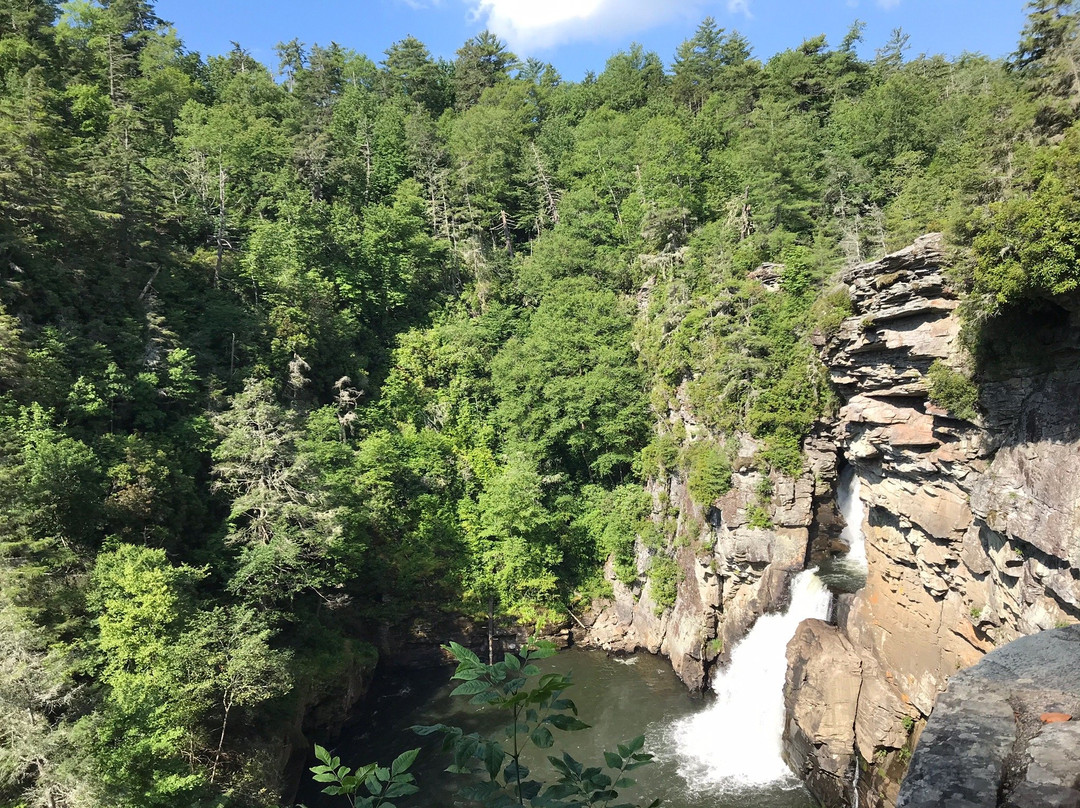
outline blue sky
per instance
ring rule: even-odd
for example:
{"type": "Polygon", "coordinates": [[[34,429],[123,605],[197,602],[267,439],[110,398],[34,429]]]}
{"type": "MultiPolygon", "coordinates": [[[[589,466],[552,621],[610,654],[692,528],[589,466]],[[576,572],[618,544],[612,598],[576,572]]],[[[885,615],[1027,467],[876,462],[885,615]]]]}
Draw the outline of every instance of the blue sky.
{"type": "Polygon", "coordinates": [[[1003,57],[1013,50],[1025,18],[1024,0],[540,0],[289,0],[157,0],[158,15],[175,23],[187,47],[207,55],[226,52],[235,39],[261,61],[275,67],[274,43],[296,37],[308,44],[337,42],[379,61],[388,45],[411,33],[425,42],[434,55],[450,58],[465,40],[487,26],[508,41],[518,56],[534,56],[553,63],[566,79],[578,80],[590,69],[599,72],[610,55],[636,40],[669,63],[678,43],[689,37],[704,15],[712,15],[723,28],[739,30],[750,39],[756,57],[763,59],[823,32],[835,45],[857,18],[867,23],[861,54],[870,58],[898,26],[911,36],[909,56],[938,53],[957,55],[965,51],[1003,57]]]}

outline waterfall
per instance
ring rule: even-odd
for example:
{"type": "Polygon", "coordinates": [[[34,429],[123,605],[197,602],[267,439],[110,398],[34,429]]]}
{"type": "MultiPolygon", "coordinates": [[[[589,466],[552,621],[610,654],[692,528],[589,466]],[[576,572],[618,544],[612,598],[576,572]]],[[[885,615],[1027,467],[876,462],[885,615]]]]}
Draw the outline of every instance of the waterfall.
{"type": "Polygon", "coordinates": [[[714,676],[712,686],[717,698],[708,709],[679,722],[672,727],[671,741],[675,747],[682,775],[691,785],[733,790],[776,783],[798,783],[781,757],[781,741],[784,719],[783,689],[787,670],[786,648],[800,622],[808,618],[825,619],[829,610],[830,594],[812,569],[798,573],[791,585],[791,602],[786,612],[761,616],[747,635],[733,650],[729,665],[714,676]]]}
{"type": "MultiPolygon", "coordinates": [[[[792,581],[790,606],[784,613],[763,615],[732,652],[729,665],[715,674],[711,685],[717,699],[705,710],[668,727],[663,745],[673,751],[681,774],[691,788],[736,792],[768,786],[798,786],[798,781],[782,759],[782,738],[785,714],[783,692],[787,670],[786,649],[799,624],[807,618],[827,619],[832,598],[823,578],[838,592],[854,592],[864,584],[868,567],[863,529],[864,507],[860,494],[860,479],[851,465],[840,474],[836,502],[846,524],[840,536],[850,548],[844,556],[825,561],[821,573],[816,568],[799,573],[792,581]]],[[[858,768],[857,760],[854,777],[857,784],[858,768]]]]}
{"type": "Polygon", "coordinates": [[[860,768],[858,754],[856,750],[854,761],[852,783],[852,804],[851,808],[860,808],[859,803],[859,795],[858,791],[860,768]]]}
{"type": "Polygon", "coordinates": [[[849,546],[849,551],[844,557],[844,561],[865,569],[867,565],[865,538],[862,531],[862,525],[864,517],[864,506],[860,495],[861,489],[861,482],[853,466],[848,465],[841,473],[837,493],[837,504],[845,522],[841,537],[849,546]]]}

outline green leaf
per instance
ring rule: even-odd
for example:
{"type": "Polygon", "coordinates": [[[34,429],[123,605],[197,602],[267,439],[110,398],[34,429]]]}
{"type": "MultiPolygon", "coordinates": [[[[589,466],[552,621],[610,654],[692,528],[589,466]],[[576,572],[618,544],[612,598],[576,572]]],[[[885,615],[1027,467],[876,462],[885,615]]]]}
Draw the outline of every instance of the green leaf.
{"type": "Polygon", "coordinates": [[[392,763],[391,768],[391,775],[396,776],[406,772],[411,766],[415,760],[420,750],[418,747],[400,754],[392,763]]]}
{"type": "Polygon", "coordinates": [[[545,726],[537,726],[529,736],[534,745],[540,748],[549,748],[553,745],[554,741],[552,734],[545,726]]]}
{"type": "MultiPolygon", "coordinates": [[[[457,729],[443,724],[435,725],[414,725],[410,727],[411,731],[420,736],[426,736],[438,733],[450,733],[457,729]]],[[[456,731],[460,733],[461,730],[456,731]]]]}
{"type": "Polygon", "coordinates": [[[330,754],[327,749],[315,743],[314,749],[316,758],[325,764],[329,764],[331,759],[330,754]]]}
{"type": "Polygon", "coordinates": [[[469,703],[476,705],[489,705],[500,701],[500,697],[499,693],[493,690],[489,690],[478,694],[471,699],[469,703]]]}
{"type": "Polygon", "coordinates": [[[328,783],[331,782],[337,782],[338,779],[336,774],[326,772],[315,774],[312,779],[316,782],[328,783]]]}
{"type": "Polygon", "coordinates": [[[507,653],[504,658],[504,663],[507,669],[516,671],[521,670],[521,663],[517,656],[511,653],[507,653]]]}
{"type": "Polygon", "coordinates": [[[526,780],[521,783],[520,788],[520,796],[527,801],[532,801],[542,789],[542,785],[540,782],[533,780],[526,780]]]}
{"type": "Polygon", "coordinates": [[[485,682],[481,680],[466,681],[459,685],[451,692],[450,696],[456,696],[473,695],[483,693],[489,689],[489,685],[485,682]]]}
{"type": "Polygon", "coordinates": [[[451,677],[452,680],[473,680],[479,678],[484,674],[484,670],[473,668],[465,668],[461,665],[454,673],[451,677]]]}
{"type": "Polygon", "coordinates": [[[636,785],[636,781],[629,778],[624,777],[617,780],[614,784],[616,788],[630,788],[636,785]]]}
{"type": "Polygon", "coordinates": [[[478,665],[482,665],[478,656],[473,652],[467,648],[451,640],[448,649],[452,656],[460,662],[469,662],[478,665]]]}
{"type": "Polygon", "coordinates": [[[628,743],[628,746],[631,752],[636,752],[642,749],[645,743],[645,735],[639,735],[628,743]]]}
{"type": "Polygon", "coordinates": [[[486,770],[491,780],[495,780],[497,777],[505,757],[505,753],[500,745],[494,741],[487,741],[483,753],[483,758],[486,770]]]}
{"type": "Polygon", "coordinates": [[[604,756],[607,766],[613,769],[620,769],[623,764],[623,760],[619,755],[609,751],[605,751],[604,756]]]}
{"type": "Polygon", "coordinates": [[[550,673],[542,676],[539,681],[537,688],[551,691],[557,688],[562,688],[569,685],[569,679],[562,674],[554,673],[550,673]]]}
{"type": "Polygon", "coordinates": [[[571,699],[565,698],[561,698],[552,702],[551,707],[554,710],[570,710],[574,715],[578,715],[578,711],[575,703],[571,699]]]}
{"type": "Polygon", "coordinates": [[[540,674],[540,670],[537,666],[529,664],[521,668],[521,673],[528,677],[536,676],[540,674]]]}
{"type": "Polygon", "coordinates": [[[507,783],[514,783],[519,779],[526,779],[530,770],[525,766],[518,762],[512,761],[506,767],[503,774],[507,783]]]}
{"type": "Polygon", "coordinates": [[[419,792],[419,788],[414,783],[392,783],[386,790],[382,796],[389,798],[403,796],[408,796],[419,792]]]}
{"type": "Polygon", "coordinates": [[[560,800],[570,796],[578,792],[578,788],[574,784],[564,783],[559,783],[548,788],[545,792],[545,797],[552,799],[560,800]]]}
{"type": "Polygon", "coordinates": [[[578,731],[587,729],[591,726],[574,717],[561,714],[555,714],[546,718],[545,722],[550,724],[558,729],[565,731],[578,731]]]}
{"type": "Polygon", "coordinates": [[[459,792],[460,796],[469,801],[475,802],[486,803],[493,797],[501,791],[501,786],[497,783],[489,781],[463,787],[459,792]]]}
{"type": "Polygon", "coordinates": [[[577,776],[581,776],[583,771],[583,765],[567,753],[563,752],[563,761],[572,773],[577,776]]]}
{"type": "Polygon", "coordinates": [[[535,643],[530,654],[530,659],[544,659],[553,656],[557,653],[557,649],[553,642],[543,640],[535,643]]]}
{"type": "Polygon", "coordinates": [[[475,755],[479,747],[479,738],[475,735],[468,735],[459,739],[455,745],[454,752],[454,763],[459,766],[465,766],[469,759],[475,755]]]}

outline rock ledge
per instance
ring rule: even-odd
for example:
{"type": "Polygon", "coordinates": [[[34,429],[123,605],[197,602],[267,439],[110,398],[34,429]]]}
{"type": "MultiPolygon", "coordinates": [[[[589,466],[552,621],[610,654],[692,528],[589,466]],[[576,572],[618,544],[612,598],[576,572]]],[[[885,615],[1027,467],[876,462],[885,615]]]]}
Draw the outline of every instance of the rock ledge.
{"type": "Polygon", "coordinates": [[[1080,805],[1080,720],[1061,720],[1080,715],[1080,626],[1072,626],[1021,638],[986,655],[978,664],[954,676],[936,704],[915,751],[897,802],[898,808],[998,808],[1073,808],[1080,805]]]}

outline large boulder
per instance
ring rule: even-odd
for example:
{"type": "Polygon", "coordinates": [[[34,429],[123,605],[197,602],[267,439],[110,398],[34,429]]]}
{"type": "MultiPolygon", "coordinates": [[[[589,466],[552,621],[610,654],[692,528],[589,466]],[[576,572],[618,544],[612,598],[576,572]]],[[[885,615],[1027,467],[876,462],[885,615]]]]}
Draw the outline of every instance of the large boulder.
{"type": "Polygon", "coordinates": [[[900,790],[897,808],[1077,808],[1080,804],[1080,706],[1080,626],[1073,626],[1021,638],[986,655],[978,664],[954,676],[936,704],[921,737],[900,790]]]}

